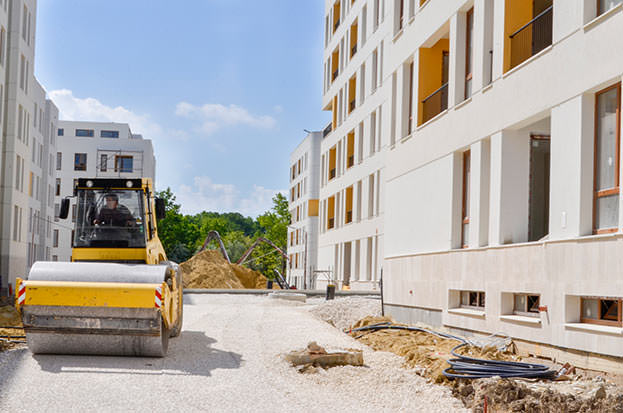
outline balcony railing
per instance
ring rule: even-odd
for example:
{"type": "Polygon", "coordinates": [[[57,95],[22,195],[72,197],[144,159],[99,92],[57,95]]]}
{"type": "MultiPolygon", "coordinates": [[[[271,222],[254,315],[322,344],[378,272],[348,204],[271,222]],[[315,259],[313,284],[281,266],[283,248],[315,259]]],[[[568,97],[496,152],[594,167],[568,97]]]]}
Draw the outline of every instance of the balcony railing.
{"type": "Polygon", "coordinates": [[[347,161],[347,168],[354,166],[354,155],[349,155],[347,161]]]}
{"type": "Polygon", "coordinates": [[[552,26],[553,6],[550,6],[519,29],[509,36],[511,43],[511,68],[515,67],[552,44],[552,26]]]}
{"type": "Polygon", "coordinates": [[[353,215],[352,211],[348,211],[346,212],[345,223],[351,223],[352,221],[352,215],[353,215]]]}
{"type": "Polygon", "coordinates": [[[330,134],[332,130],[332,123],[330,123],[324,128],[323,133],[323,138],[324,138],[330,134]]]}
{"type": "Polygon", "coordinates": [[[353,47],[352,45],[351,52],[351,59],[357,52],[357,45],[356,43],[353,47]]]}
{"type": "Polygon", "coordinates": [[[339,19],[335,22],[334,27],[334,32],[336,31],[340,24],[340,20],[339,19]]]}
{"type": "Polygon", "coordinates": [[[328,229],[330,229],[334,228],[334,218],[329,218],[328,221],[328,229]]]}
{"type": "Polygon", "coordinates": [[[448,103],[448,83],[446,83],[422,101],[423,107],[423,123],[424,123],[436,116],[440,113],[447,109],[448,103]]]}
{"type": "Polygon", "coordinates": [[[332,77],[332,81],[333,81],[338,77],[339,73],[339,69],[337,69],[333,72],[332,77]]]}
{"type": "Polygon", "coordinates": [[[349,112],[351,112],[355,109],[356,105],[356,101],[357,100],[353,99],[349,102],[349,112]]]}
{"type": "Polygon", "coordinates": [[[329,180],[334,179],[336,175],[336,168],[332,168],[331,170],[330,168],[329,175],[329,180]]]}

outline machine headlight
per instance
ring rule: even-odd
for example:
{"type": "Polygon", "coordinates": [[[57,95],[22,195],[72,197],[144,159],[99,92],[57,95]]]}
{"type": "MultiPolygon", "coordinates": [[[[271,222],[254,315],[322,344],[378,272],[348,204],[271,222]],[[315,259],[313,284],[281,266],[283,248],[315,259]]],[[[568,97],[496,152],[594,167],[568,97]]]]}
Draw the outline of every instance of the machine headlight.
{"type": "Polygon", "coordinates": [[[89,180],[86,182],[86,186],[90,188],[93,187],[93,181],[89,180]]]}
{"type": "Polygon", "coordinates": [[[128,188],[132,188],[133,186],[133,182],[130,180],[129,179],[126,183],[126,185],[128,188]]]}

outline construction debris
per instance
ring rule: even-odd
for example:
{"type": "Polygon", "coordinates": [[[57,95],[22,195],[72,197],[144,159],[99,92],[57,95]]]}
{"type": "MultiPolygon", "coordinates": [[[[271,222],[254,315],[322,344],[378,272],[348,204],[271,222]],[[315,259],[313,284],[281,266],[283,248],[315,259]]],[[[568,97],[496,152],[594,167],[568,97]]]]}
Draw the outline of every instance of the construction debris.
{"type": "Polygon", "coordinates": [[[24,332],[20,316],[13,306],[9,305],[0,307],[0,351],[6,350],[16,346],[16,342],[20,342],[24,340],[25,333],[24,332]]]}
{"type": "Polygon", "coordinates": [[[285,360],[295,366],[303,366],[298,370],[302,373],[312,373],[317,371],[316,368],[320,367],[325,369],[337,366],[343,366],[347,365],[358,366],[363,366],[363,354],[361,350],[357,350],[333,352],[328,352],[322,347],[315,342],[310,342],[305,350],[293,351],[284,356],[285,360]]]}
{"type": "Polygon", "coordinates": [[[182,269],[184,280],[184,288],[230,289],[257,289],[266,288],[267,279],[260,273],[236,264],[229,264],[219,251],[213,250],[204,250],[180,265],[182,269]]]}
{"type": "MultiPolygon", "coordinates": [[[[388,351],[403,357],[406,366],[417,369],[418,373],[437,383],[447,382],[448,380],[443,374],[444,370],[449,367],[447,361],[452,358],[451,350],[461,343],[456,340],[443,338],[425,332],[398,330],[382,330],[371,332],[352,332],[351,335],[375,350],[382,351],[388,351]]],[[[459,349],[458,354],[466,355],[477,358],[491,360],[518,361],[518,357],[509,352],[503,352],[494,347],[488,347],[480,348],[471,346],[459,349]]],[[[366,317],[353,325],[353,329],[369,325],[388,322],[395,324],[389,317],[366,317]]]]}
{"type": "Polygon", "coordinates": [[[485,399],[488,412],[554,412],[623,412],[623,393],[615,386],[598,379],[588,380],[577,380],[570,382],[539,382],[494,378],[473,381],[461,380],[453,381],[453,394],[463,401],[464,405],[476,413],[485,412],[485,399]]]}
{"type": "Polygon", "coordinates": [[[381,305],[380,300],[360,297],[344,297],[329,301],[322,302],[310,311],[313,315],[326,322],[343,331],[350,328],[353,324],[367,316],[381,316],[381,305]]]}

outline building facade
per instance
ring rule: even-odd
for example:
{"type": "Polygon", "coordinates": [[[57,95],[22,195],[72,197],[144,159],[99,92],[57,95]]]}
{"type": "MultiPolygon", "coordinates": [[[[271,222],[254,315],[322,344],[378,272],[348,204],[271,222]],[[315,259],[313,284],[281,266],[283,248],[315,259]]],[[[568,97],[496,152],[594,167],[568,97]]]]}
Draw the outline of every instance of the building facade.
{"type": "Polygon", "coordinates": [[[385,205],[383,201],[386,154],[389,142],[391,85],[386,81],[387,52],[391,42],[390,22],[387,17],[388,7],[383,0],[361,1],[342,0],[338,1],[326,0],[324,59],[323,109],[331,112],[331,122],[324,131],[321,146],[320,211],[320,232],[318,244],[318,287],[322,288],[328,282],[335,282],[338,288],[369,289],[378,288],[384,251],[384,219],[385,205]]]}
{"type": "Polygon", "coordinates": [[[621,192],[621,82],[623,78],[623,54],[617,52],[623,44],[623,0],[326,0],[323,108],[332,111],[332,122],[321,146],[320,232],[318,266],[331,267],[338,282],[354,285],[359,279],[374,280],[382,264],[386,311],[400,321],[441,325],[466,335],[505,332],[533,353],[551,356],[565,348],[618,357],[623,340],[623,286],[618,277],[623,271],[623,196],[621,192]],[[378,203],[368,195],[379,189],[378,203]],[[373,276],[363,270],[371,260],[373,276]]]}
{"type": "Polygon", "coordinates": [[[54,185],[55,219],[57,225],[53,230],[52,261],[70,261],[72,244],[72,228],[75,221],[75,199],[71,198],[70,214],[67,220],[61,220],[57,218],[62,198],[73,196],[74,182],[80,178],[134,178],[143,177],[150,178],[155,182],[155,158],[151,140],[132,133],[128,124],[120,123],[69,121],[59,121],[56,132],[57,150],[54,160],[54,167],[56,174],[54,185]]]}
{"type": "Polygon", "coordinates": [[[56,152],[53,133],[58,116],[58,110],[47,97],[44,90],[34,77],[34,62],[36,15],[36,0],[1,0],[0,5],[0,125],[2,129],[2,140],[0,162],[1,177],[0,198],[0,292],[7,293],[15,283],[15,278],[25,276],[31,263],[37,259],[45,259],[49,252],[51,231],[53,219],[49,185],[55,173],[49,169],[50,154],[56,152]]]}
{"type": "Polygon", "coordinates": [[[291,154],[290,159],[290,188],[288,193],[289,209],[291,216],[291,224],[288,229],[287,251],[288,255],[287,278],[289,283],[299,288],[313,288],[317,272],[318,229],[320,174],[320,149],[322,138],[322,132],[310,132],[291,154]]]}

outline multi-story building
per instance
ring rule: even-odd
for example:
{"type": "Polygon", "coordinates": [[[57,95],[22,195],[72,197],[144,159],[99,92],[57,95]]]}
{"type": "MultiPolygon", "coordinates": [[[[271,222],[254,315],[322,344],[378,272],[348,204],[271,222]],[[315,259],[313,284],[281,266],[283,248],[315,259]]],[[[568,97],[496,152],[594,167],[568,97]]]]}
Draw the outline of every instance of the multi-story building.
{"type": "Polygon", "coordinates": [[[48,195],[49,183],[52,178],[48,165],[50,152],[55,152],[54,138],[50,133],[56,121],[58,111],[52,102],[46,99],[44,91],[34,77],[34,62],[36,15],[36,0],[1,0],[0,5],[0,125],[2,129],[2,144],[0,152],[0,291],[6,292],[18,276],[25,276],[33,260],[45,258],[49,247],[48,224],[53,220],[48,195]]]}
{"type": "MultiPolygon", "coordinates": [[[[129,124],[75,121],[59,121],[57,131],[57,151],[54,159],[56,174],[54,188],[56,217],[60,208],[61,198],[73,196],[74,182],[79,178],[90,178],[122,177],[129,178],[146,177],[155,180],[155,159],[151,140],[132,133],[129,124]]],[[[75,221],[75,199],[72,198],[69,218],[65,221],[55,218],[58,224],[53,230],[53,238],[52,261],[67,261],[71,260],[72,236],[72,226],[75,221]]]]}
{"type": "Polygon", "coordinates": [[[332,111],[332,121],[321,143],[319,268],[332,269],[338,282],[354,286],[359,279],[376,280],[382,263],[386,311],[399,320],[440,325],[467,335],[506,332],[523,348],[542,355],[561,355],[561,348],[619,357],[623,338],[623,284],[619,283],[623,242],[623,195],[621,191],[621,82],[623,78],[623,54],[617,52],[623,45],[623,0],[326,0],[323,108],[332,111]]]}
{"type": "Polygon", "coordinates": [[[506,332],[522,347],[546,355],[566,349],[618,356],[623,342],[621,263],[619,258],[623,250],[621,176],[621,80],[623,76],[623,54],[617,52],[623,45],[623,2],[598,0],[432,0],[421,2],[396,0],[387,2],[391,29],[389,78],[392,89],[390,148],[387,153],[384,280],[386,311],[404,321],[423,321],[469,334],[506,332]]]}
{"type": "Polygon", "coordinates": [[[324,66],[323,109],[331,112],[331,122],[325,130],[321,146],[320,230],[318,252],[318,268],[324,275],[318,277],[318,288],[330,281],[337,283],[338,288],[373,289],[378,288],[384,247],[384,205],[383,201],[385,159],[389,142],[391,85],[385,81],[388,62],[386,56],[392,41],[387,0],[354,1],[350,0],[326,0],[324,66]]]}
{"type": "Polygon", "coordinates": [[[320,149],[323,132],[310,132],[291,154],[290,159],[290,189],[288,195],[291,224],[288,228],[288,238],[287,242],[288,262],[287,272],[289,283],[299,288],[311,288],[317,275],[318,226],[320,174],[320,149]]]}

